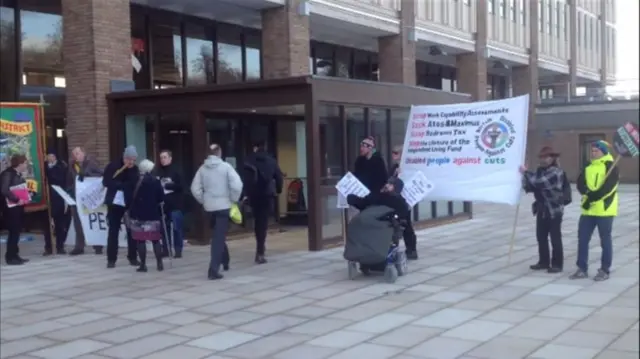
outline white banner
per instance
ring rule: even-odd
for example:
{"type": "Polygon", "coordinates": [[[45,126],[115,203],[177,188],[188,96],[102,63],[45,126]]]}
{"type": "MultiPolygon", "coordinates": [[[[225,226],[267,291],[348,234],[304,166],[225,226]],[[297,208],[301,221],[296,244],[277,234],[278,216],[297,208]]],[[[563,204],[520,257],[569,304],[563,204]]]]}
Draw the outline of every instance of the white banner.
{"type": "MultiPolygon", "coordinates": [[[[106,246],[108,233],[107,208],[104,204],[92,210],[87,207],[84,201],[87,197],[80,196],[76,196],[77,208],[78,213],[87,245],[97,245],[106,246]]],[[[76,193],[82,193],[88,188],[93,189],[102,186],[102,178],[94,177],[85,177],[83,182],[76,180],[76,193]]],[[[120,247],[127,247],[126,230],[124,224],[121,224],[118,241],[120,247]]],[[[70,245],[75,244],[75,233],[73,219],[67,237],[66,245],[70,245]]],[[[96,202],[89,199],[91,207],[96,202]]]]}
{"type": "Polygon", "coordinates": [[[402,179],[411,178],[416,171],[422,172],[433,184],[433,189],[428,196],[430,200],[469,201],[478,201],[516,205],[520,199],[521,181],[519,166],[523,164],[526,142],[529,95],[501,100],[462,104],[427,106],[412,106],[409,118],[402,155],[401,174],[402,179]]]}

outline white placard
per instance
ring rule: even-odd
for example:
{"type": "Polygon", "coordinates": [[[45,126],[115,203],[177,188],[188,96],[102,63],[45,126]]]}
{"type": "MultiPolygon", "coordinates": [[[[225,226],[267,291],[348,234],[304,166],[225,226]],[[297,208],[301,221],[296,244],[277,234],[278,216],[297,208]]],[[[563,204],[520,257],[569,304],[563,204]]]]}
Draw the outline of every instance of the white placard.
{"type": "Polygon", "coordinates": [[[404,186],[401,195],[405,199],[407,203],[411,208],[426,197],[428,193],[432,191],[434,187],[432,183],[426,177],[422,172],[419,171],[414,173],[413,177],[409,181],[404,182],[404,186]]]}
{"type": "Polygon", "coordinates": [[[355,195],[359,197],[363,197],[367,196],[370,192],[368,188],[361,183],[351,172],[347,172],[346,174],[335,186],[339,193],[346,197],[351,194],[355,195]]]}
{"type": "Polygon", "coordinates": [[[166,184],[173,183],[172,179],[169,177],[162,178],[158,177],[163,187],[164,193],[165,195],[173,193],[173,191],[172,190],[168,190],[165,188],[166,184]]]}
{"type": "MultiPolygon", "coordinates": [[[[103,204],[92,210],[87,207],[83,201],[83,197],[79,195],[76,199],[78,215],[85,238],[86,245],[97,245],[106,246],[108,233],[107,207],[103,204]]],[[[102,186],[102,177],[85,177],[83,182],[76,181],[76,193],[81,193],[86,190],[97,187],[98,185],[102,186]]],[[[126,234],[126,227],[121,223],[118,240],[120,247],[127,247],[126,234]]],[[[75,243],[75,231],[70,230],[67,236],[67,244],[75,243]]],[[[71,228],[74,228],[72,219],[71,228]]]]}
{"type": "Polygon", "coordinates": [[[76,204],[75,200],[63,189],[59,186],[55,185],[51,185],[51,187],[54,191],[60,195],[67,205],[71,206],[75,206],[76,204]]]}
{"type": "Polygon", "coordinates": [[[122,191],[118,190],[115,194],[114,196],[113,203],[115,205],[123,207],[126,207],[125,202],[124,194],[122,191]]]}
{"type": "Polygon", "coordinates": [[[337,194],[337,208],[342,209],[347,209],[350,207],[345,196],[343,196],[339,191],[337,194]]]}
{"type": "Polygon", "coordinates": [[[408,123],[403,150],[401,167],[403,178],[411,178],[415,172],[420,171],[433,182],[433,190],[429,195],[430,200],[465,201],[480,201],[516,205],[520,199],[521,179],[519,168],[522,164],[526,147],[529,95],[500,100],[452,105],[422,106],[412,106],[408,123]]]}
{"type": "Polygon", "coordinates": [[[83,207],[91,211],[95,210],[104,204],[106,190],[101,181],[94,181],[95,177],[88,180],[85,177],[85,181],[79,182],[81,181],[76,180],[76,184],[80,184],[80,187],[76,186],[76,201],[81,203],[83,207]]]}
{"type": "Polygon", "coordinates": [[[142,69],[142,65],[135,55],[133,54],[131,54],[131,59],[132,65],[136,73],[140,73],[141,69],[142,69]]]}

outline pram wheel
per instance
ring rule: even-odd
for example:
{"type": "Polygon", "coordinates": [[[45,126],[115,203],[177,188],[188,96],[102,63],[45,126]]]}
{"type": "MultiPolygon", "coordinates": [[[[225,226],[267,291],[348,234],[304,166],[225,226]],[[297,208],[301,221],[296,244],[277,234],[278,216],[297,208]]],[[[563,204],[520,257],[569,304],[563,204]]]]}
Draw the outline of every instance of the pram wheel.
{"type": "Polygon", "coordinates": [[[365,276],[370,276],[371,274],[371,269],[367,266],[365,266],[361,265],[360,268],[361,273],[365,276]]]}
{"type": "Polygon", "coordinates": [[[354,280],[358,274],[357,262],[349,261],[348,264],[348,275],[350,280],[354,280]]]}
{"type": "Polygon", "coordinates": [[[397,270],[398,274],[398,276],[403,276],[407,274],[408,272],[408,264],[407,257],[405,251],[399,251],[396,256],[395,266],[397,270]]]}
{"type": "Polygon", "coordinates": [[[389,283],[395,283],[398,277],[398,271],[395,265],[391,264],[392,265],[387,265],[384,272],[384,277],[386,282],[389,283]]]}

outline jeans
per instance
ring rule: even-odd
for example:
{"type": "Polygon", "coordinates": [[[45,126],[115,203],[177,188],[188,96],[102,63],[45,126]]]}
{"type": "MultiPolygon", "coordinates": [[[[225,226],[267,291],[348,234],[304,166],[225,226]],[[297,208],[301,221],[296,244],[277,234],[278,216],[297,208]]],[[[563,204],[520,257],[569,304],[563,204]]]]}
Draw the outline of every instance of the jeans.
{"type": "Polygon", "coordinates": [[[19,259],[19,246],[18,246],[24,218],[24,206],[16,206],[16,207],[4,209],[3,216],[3,222],[4,220],[8,230],[8,236],[6,246],[5,260],[7,261],[19,259]]]}
{"type": "Polygon", "coordinates": [[[219,273],[220,267],[225,256],[226,244],[226,236],[229,225],[229,209],[210,212],[212,233],[210,259],[209,273],[219,273]]]}
{"type": "Polygon", "coordinates": [[[270,198],[257,198],[250,201],[252,213],[254,220],[254,229],[256,240],[256,255],[264,256],[266,249],[266,241],[271,200],[270,198]]]}
{"type": "Polygon", "coordinates": [[[612,244],[612,228],[614,217],[612,216],[603,217],[597,216],[590,216],[582,215],[579,220],[578,227],[578,255],[577,264],[578,268],[586,273],[588,269],[589,251],[589,243],[596,227],[598,228],[598,232],[600,239],[602,251],[601,262],[601,268],[604,272],[609,273],[612,262],[613,251],[612,244]]]}
{"type": "Polygon", "coordinates": [[[536,223],[536,236],[538,244],[539,258],[538,264],[544,267],[563,268],[563,248],[561,228],[563,219],[562,216],[551,218],[538,213],[536,223]],[[552,250],[551,255],[549,248],[549,240],[550,238],[552,250]]]}
{"type": "MultiPolygon", "coordinates": [[[[125,208],[117,205],[109,205],[107,215],[108,228],[107,249],[107,259],[109,263],[115,263],[117,259],[119,247],[118,241],[119,233],[121,229],[122,222],[125,212],[125,208]]],[[[129,228],[126,229],[127,247],[128,251],[127,258],[131,261],[137,261],[137,244],[133,241],[129,228]]]]}

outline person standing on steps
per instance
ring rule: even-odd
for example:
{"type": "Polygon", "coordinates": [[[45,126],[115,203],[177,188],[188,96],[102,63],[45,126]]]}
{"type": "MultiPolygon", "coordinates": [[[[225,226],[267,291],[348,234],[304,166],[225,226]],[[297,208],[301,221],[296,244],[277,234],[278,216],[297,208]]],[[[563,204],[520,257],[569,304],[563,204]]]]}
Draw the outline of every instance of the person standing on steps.
{"type": "MultiPolygon", "coordinates": [[[[136,160],[138,156],[135,146],[128,146],[124,151],[122,159],[110,163],[105,169],[103,179],[103,185],[106,189],[105,200],[108,209],[107,216],[108,228],[107,251],[107,268],[114,268],[117,260],[118,252],[118,239],[124,216],[132,202],[133,194],[139,178],[139,171],[136,165],[136,160]]],[[[127,228],[126,233],[128,253],[127,257],[131,266],[138,266],[137,253],[137,247],[133,240],[129,229],[127,228]]]]}
{"type": "Polygon", "coordinates": [[[261,140],[254,143],[253,149],[253,153],[248,156],[244,164],[244,171],[245,195],[244,200],[248,201],[251,208],[254,219],[254,229],[256,240],[256,254],[254,260],[256,264],[261,264],[268,263],[265,256],[266,248],[266,241],[268,225],[268,219],[276,197],[282,192],[283,184],[283,175],[279,166],[274,158],[266,152],[265,145],[265,141],[261,140]]]}
{"type": "MultiPolygon", "coordinates": [[[[66,163],[58,159],[55,151],[50,149],[47,153],[45,173],[49,188],[50,204],[50,214],[52,218],[56,243],[56,254],[66,254],[64,246],[70,224],[70,218],[69,207],[64,200],[51,186],[54,185],[64,189],[68,182],[67,177],[70,172],[66,163]]],[[[48,256],[53,254],[53,250],[51,240],[51,231],[49,226],[45,231],[45,249],[43,255],[48,256]]]]}
{"type": "MultiPolygon", "coordinates": [[[[160,181],[164,189],[165,197],[164,201],[165,223],[167,226],[166,233],[171,236],[171,229],[173,229],[173,234],[174,258],[181,258],[183,249],[184,238],[183,237],[183,197],[184,195],[182,178],[180,174],[172,164],[172,152],[168,150],[162,150],[160,153],[160,166],[156,166],[155,171],[155,175],[160,181]]],[[[163,256],[169,256],[168,239],[163,237],[163,256]]]]}
{"type": "MultiPolygon", "coordinates": [[[[409,260],[418,260],[417,245],[417,238],[412,223],[411,213],[409,212],[405,219],[407,224],[403,232],[403,237],[406,249],[406,255],[409,260]]],[[[389,183],[393,183],[395,179],[398,179],[400,175],[400,166],[402,151],[402,146],[397,145],[392,149],[392,165],[389,171],[389,183]]]]}
{"type": "Polygon", "coordinates": [[[591,148],[591,162],[580,175],[577,181],[577,188],[582,196],[582,212],[578,224],[578,247],[577,270],[569,279],[581,279],[588,278],[589,243],[596,227],[597,227],[602,250],[601,259],[601,265],[593,279],[595,281],[603,281],[609,279],[613,256],[612,228],[614,219],[618,213],[618,196],[619,172],[612,157],[609,144],[604,141],[596,141],[591,148]]]}
{"type": "MultiPolygon", "coordinates": [[[[75,189],[76,185],[76,179],[82,183],[86,177],[101,177],[103,172],[98,163],[86,154],[85,150],[80,147],[76,147],[71,151],[72,159],[69,168],[69,175],[67,179],[67,189],[71,197],[75,199],[76,197],[75,189]]],[[[73,223],[76,235],[74,248],[69,254],[73,256],[84,254],[85,242],[85,238],[80,219],[78,215],[78,210],[77,206],[71,206],[70,209],[73,220],[73,223]]],[[[103,252],[103,246],[92,246],[96,255],[101,255],[103,252]]]]}
{"type": "Polygon", "coordinates": [[[566,203],[565,189],[568,184],[565,172],[557,165],[558,154],[550,146],[544,146],[539,153],[540,166],[535,172],[527,170],[526,166],[521,166],[520,171],[523,176],[523,185],[525,192],[534,194],[535,200],[532,206],[533,213],[536,217],[536,236],[538,244],[539,258],[537,263],[529,267],[533,270],[545,270],[551,273],[558,273],[563,271],[563,247],[561,230],[565,205],[566,203]],[[549,249],[549,239],[551,240],[552,252],[550,256],[549,249]]]}
{"type": "Polygon", "coordinates": [[[163,237],[162,216],[162,211],[161,207],[165,198],[164,189],[160,181],[151,173],[154,168],[154,163],[149,160],[145,159],[138,165],[140,176],[132,194],[131,203],[129,210],[131,235],[137,246],[137,250],[140,260],[140,265],[136,272],[147,272],[146,260],[147,256],[147,240],[152,243],[158,271],[163,271],[163,257],[161,241],[163,237]]]}
{"type": "Polygon", "coordinates": [[[215,280],[224,278],[220,271],[221,264],[226,271],[228,264],[222,262],[229,257],[226,245],[226,236],[230,220],[229,216],[232,205],[239,200],[243,189],[243,182],[234,168],[222,159],[222,150],[218,144],[212,144],[209,148],[209,155],[196,173],[191,186],[191,192],[197,202],[203,205],[205,211],[210,216],[212,231],[210,264],[208,271],[208,279],[215,280]]]}

